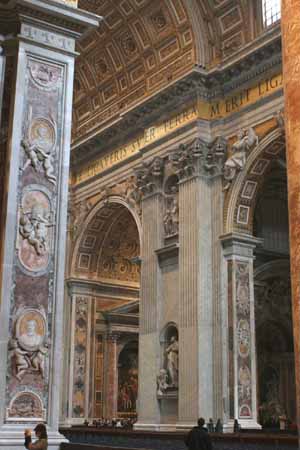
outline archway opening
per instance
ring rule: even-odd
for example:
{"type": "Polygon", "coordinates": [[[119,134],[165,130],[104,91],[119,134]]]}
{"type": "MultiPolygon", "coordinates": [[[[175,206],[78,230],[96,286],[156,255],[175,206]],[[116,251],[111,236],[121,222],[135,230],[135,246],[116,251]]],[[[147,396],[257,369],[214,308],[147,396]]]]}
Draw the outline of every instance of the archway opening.
{"type": "Polygon", "coordinates": [[[136,409],[138,333],[140,274],[140,238],[137,223],[131,211],[121,202],[110,200],[95,206],[89,213],[75,247],[72,264],[72,271],[69,283],[73,293],[73,309],[70,376],[72,393],[72,405],[70,409],[71,423],[77,423],[104,420],[110,421],[118,417],[134,417],[136,409]],[[119,412],[120,402],[120,391],[126,389],[130,396],[119,412]],[[77,316],[82,315],[82,302],[84,298],[84,320],[78,325],[77,316]]]}
{"type": "Polygon", "coordinates": [[[281,425],[286,427],[288,423],[295,423],[295,377],[292,318],[290,273],[289,266],[289,241],[286,168],[283,160],[276,160],[272,164],[258,195],[257,201],[254,213],[254,235],[263,239],[262,247],[256,250],[255,273],[254,277],[255,291],[255,311],[256,333],[257,365],[259,420],[262,426],[266,428],[277,428],[281,425]]]}

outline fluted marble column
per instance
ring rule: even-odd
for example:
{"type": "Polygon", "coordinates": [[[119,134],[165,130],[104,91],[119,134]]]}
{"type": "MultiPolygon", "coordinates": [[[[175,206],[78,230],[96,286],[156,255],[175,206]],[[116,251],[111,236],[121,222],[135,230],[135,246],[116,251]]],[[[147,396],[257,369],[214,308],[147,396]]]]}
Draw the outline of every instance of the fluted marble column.
{"type": "Polygon", "coordinates": [[[254,248],[261,243],[261,240],[245,235],[233,233],[221,237],[224,250],[224,255],[227,261],[227,294],[228,332],[227,336],[228,370],[227,376],[228,382],[228,397],[227,402],[229,407],[228,422],[224,424],[228,429],[233,426],[233,420],[237,419],[243,428],[261,429],[261,427],[257,422],[257,400],[256,387],[257,383],[256,362],[255,327],[254,305],[253,252],[254,248]]]}
{"type": "Polygon", "coordinates": [[[179,392],[178,419],[177,428],[188,428],[194,425],[199,416],[210,417],[216,416],[217,404],[222,396],[222,386],[221,379],[222,361],[221,352],[218,346],[221,339],[220,306],[219,292],[220,288],[218,273],[220,269],[220,244],[218,240],[222,221],[222,186],[220,177],[223,158],[225,153],[226,141],[220,137],[208,144],[197,138],[190,146],[183,147],[171,157],[177,174],[180,180],[179,185],[179,278],[180,300],[179,323],[179,392]],[[215,381],[220,382],[220,386],[214,386],[215,381]],[[219,398],[216,389],[221,390],[219,398]]]}
{"type": "Polygon", "coordinates": [[[180,292],[179,337],[179,403],[178,408],[179,414],[177,428],[189,427],[195,424],[197,418],[201,415],[211,418],[213,409],[212,382],[213,375],[212,364],[213,353],[212,348],[212,286],[211,217],[211,195],[210,180],[196,176],[181,183],[179,189],[179,209],[180,213],[179,238],[180,251],[179,256],[179,286],[180,292]]]}
{"type": "Polygon", "coordinates": [[[6,147],[7,153],[5,200],[2,210],[3,217],[1,235],[3,250],[1,254],[0,351],[0,448],[10,450],[23,448],[23,427],[33,427],[35,423],[43,421],[48,425],[49,449],[58,449],[62,438],[58,431],[61,381],[61,369],[62,351],[65,244],[73,82],[75,51],[75,41],[90,27],[96,27],[99,21],[94,15],[69,7],[58,2],[34,0],[14,0],[0,4],[0,30],[5,39],[2,43],[11,73],[9,78],[11,83],[6,147]]]}
{"type": "Polygon", "coordinates": [[[163,162],[160,158],[156,158],[141,172],[137,171],[138,179],[138,184],[143,195],[142,206],[142,219],[141,274],[140,322],[139,327],[139,372],[138,411],[138,421],[135,425],[135,429],[159,429],[160,419],[160,411],[157,396],[157,384],[156,380],[160,367],[159,312],[162,299],[161,290],[161,271],[156,253],[157,249],[161,248],[163,240],[162,211],[163,211],[161,186],[163,171],[163,162]],[[143,175],[139,179],[139,174],[143,175]]]}
{"type": "Polygon", "coordinates": [[[296,381],[297,415],[298,430],[300,430],[300,275],[300,235],[299,231],[300,223],[300,153],[299,149],[300,137],[300,44],[299,35],[300,37],[300,0],[282,0],[282,16],[281,20],[282,32],[283,68],[284,99],[285,101],[284,110],[287,150],[287,167],[288,189],[289,211],[289,229],[291,272],[292,296],[294,343],[296,381]]]}

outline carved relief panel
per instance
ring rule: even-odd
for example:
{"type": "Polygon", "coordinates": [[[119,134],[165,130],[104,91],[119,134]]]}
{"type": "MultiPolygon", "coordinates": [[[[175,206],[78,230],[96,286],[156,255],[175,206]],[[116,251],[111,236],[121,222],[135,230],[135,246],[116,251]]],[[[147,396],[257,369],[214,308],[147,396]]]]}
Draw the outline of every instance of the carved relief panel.
{"type": "Polygon", "coordinates": [[[40,60],[32,56],[27,56],[26,71],[24,77],[22,133],[20,148],[17,219],[14,263],[12,272],[13,286],[11,293],[11,313],[6,396],[7,396],[6,417],[10,422],[21,418],[33,420],[47,420],[49,371],[52,347],[52,329],[55,292],[53,288],[56,267],[54,257],[56,233],[57,233],[56,219],[58,188],[61,168],[61,137],[64,103],[64,66],[40,60]]]}
{"type": "Polygon", "coordinates": [[[249,263],[240,261],[235,261],[235,275],[236,279],[235,283],[236,295],[236,334],[237,356],[238,397],[238,415],[240,419],[247,419],[252,418],[252,393],[251,340],[250,311],[250,280],[249,263]]]}
{"type": "Polygon", "coordinates": [[[73,381],[72,404],[72,417],[77,418],[85,417],[86,384],[85,380],[86,376],[88,347],[88,332],[89,310],[89,298],[87,297],[76,296],[74,300],[73,323],[75,328],[73,334],[72,350],[73,358],[73,381]]]}

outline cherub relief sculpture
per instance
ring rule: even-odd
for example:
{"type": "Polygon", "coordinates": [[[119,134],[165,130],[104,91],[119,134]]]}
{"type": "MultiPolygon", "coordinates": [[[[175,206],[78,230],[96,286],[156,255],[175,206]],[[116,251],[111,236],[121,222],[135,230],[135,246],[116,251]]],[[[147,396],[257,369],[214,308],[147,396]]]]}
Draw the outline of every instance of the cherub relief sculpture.
{"type": "Polygon", "coordinates": [[[56,185],[56,176],[54,175],[54,171],[51,154],[44,151],[39,147],[35,144],[30,144],[28,140],[22,140],[21,143],[27,158],[22,169],[23,172],[30,164],[34,169],[35,171],[39,171],[41,166],[44,172],[47,179],[51,183],[56,185]]]}
{"type": "Polygon", "coordinates": [[[22,212],[20,219],[19,226],[19,231],[22,237],[27,240],[30,245],[34,248],[37,255],[42,256],[49,250],[47,241],[48,237],[47,228],[53,226],[49,219],[49,214],[45,215],[43,208],[39,205],[34,205],[30,211],[26,212],[22,212]]]}
{"type": "Polygon", "coordinates": [[[12,359],[15,370],[15,376],[20,381],[27,372],[35,372],[40,374],[43,379],[45,375],[45,360],[48,350],[45,342],[46,326],[44,315],[39,311],[30,310],[28,311],[25,310],[18,318],[16,324],[16,331],[14,336],[10,343],[10,347],[12,359]]]}
{"type": "Polygon", "coordinates": [[[223,190],[228,190],[232,182],[236,176],[238,172],[242,170],[245,166],[249,151],[256,145],[258,144],[258,138],[252,127],[247,130],[243,129],[239,131],[238,136],[238,140],[233,144],[232,149],[232,154],[226,161],[224,167],[224,179],[227,180],[223,190]]]}

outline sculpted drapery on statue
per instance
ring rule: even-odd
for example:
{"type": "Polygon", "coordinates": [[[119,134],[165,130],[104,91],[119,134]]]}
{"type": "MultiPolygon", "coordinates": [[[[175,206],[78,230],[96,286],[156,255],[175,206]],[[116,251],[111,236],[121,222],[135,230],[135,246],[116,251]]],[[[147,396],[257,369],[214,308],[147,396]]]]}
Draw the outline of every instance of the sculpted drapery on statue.
{"type": "Polygon", "coordinates": [[[243,129],[239,131],[237,137],[237,141],[233,144],[232,149],[232,154],[226,161],[224,167],[224,178],[226,182],[224,186],[224,191],[230,188],[232,182],[237,175],[239,171],[243,170],[250,150],[256,145],[258,144],[258,138],[252,127],[247,130],[243,129]]]}
{"type": "Polygon", "coordinates": [[[178,356],[179,350],[178,341],[176,337],[177,336],[172,336],[170,340],[170,342],[167,348],[166,347],[167,363],[167,369],[169,377],[169,386],[171,387],[178,388],[178,380],[179,358],[179,354],[178,356]]]}

